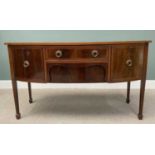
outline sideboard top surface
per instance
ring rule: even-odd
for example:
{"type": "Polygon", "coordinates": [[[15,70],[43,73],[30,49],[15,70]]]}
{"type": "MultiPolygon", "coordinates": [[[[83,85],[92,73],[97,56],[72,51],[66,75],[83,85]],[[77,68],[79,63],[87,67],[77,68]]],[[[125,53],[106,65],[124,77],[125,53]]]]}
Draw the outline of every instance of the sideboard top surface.
{"type": "Polygon", "coordinates": [[[70,45],[76,46],[81,45],[112,45],[117,44],[115,45],[119,44],[117,45],[122,44],[139,44],[150,43],[153,41],[149,40],[142,40],[144,41],[140,40],[142,41],[122,41],[106,42],[7,42],[4,44],[9,46],[10,45],[16,46],[25,45],[33,45],[31,46],[36,45],[44,45],[46,46],[51,45],[55,46],[53,45],[57,46],[61,45],[65,46],[70,45]]]}

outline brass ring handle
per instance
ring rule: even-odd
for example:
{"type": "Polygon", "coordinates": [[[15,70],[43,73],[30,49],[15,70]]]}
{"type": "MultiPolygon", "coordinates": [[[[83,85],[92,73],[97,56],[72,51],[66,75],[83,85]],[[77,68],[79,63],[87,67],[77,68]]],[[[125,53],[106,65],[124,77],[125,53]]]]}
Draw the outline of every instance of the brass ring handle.
{"type": "Polygon", "coordinates": [[[91,53],[92,57],[95,57],[93,58],[98,57],[99,53],[97,50],[92,50],[91,53]]]}
{"type": "Polygon", "coordinates": [[[29,61],[25,60],[23,64],[23,67],[26,68],[30,66],[30,65],[29,61]]]}
{"type": "Polygon", "coordinates": [[[55,56],[58,58],[62,57],[62,51],[61,50],[57,50],[55,53],[55,56]]]}
{"type": "Polygon", "coordinates": [[[133,60],[129,59],[126,61],[126,65],[129,67],[130,67],[134,64],[132,64],[132,61],[133,60]]]}

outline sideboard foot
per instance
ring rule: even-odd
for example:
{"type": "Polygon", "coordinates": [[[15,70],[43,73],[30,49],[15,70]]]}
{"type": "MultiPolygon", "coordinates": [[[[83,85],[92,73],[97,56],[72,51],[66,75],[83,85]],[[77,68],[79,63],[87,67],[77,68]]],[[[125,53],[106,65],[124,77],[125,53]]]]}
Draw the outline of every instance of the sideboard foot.
{"type": "Polygon", "coordinates": [[[128,97],[126,100],[127,105],[128,104],[130,103],[130,99],[128,97]]]}
{"type": "Polygon", "coordinates": [[[33,101],[32,99],[29,99],[29,102],[30,104],[34,102],[33,101]]]}
{"type": "Polygon", "coordinates": [[[143,119],[143,114],[138,114],[138,119],[141,120],[143,119]]]}
{"type": "Polygon", "coordinates": [[[21,114],[19,113],[17,114],[16,115],[16,119],[20,119],[21,118],[21,114]]]}

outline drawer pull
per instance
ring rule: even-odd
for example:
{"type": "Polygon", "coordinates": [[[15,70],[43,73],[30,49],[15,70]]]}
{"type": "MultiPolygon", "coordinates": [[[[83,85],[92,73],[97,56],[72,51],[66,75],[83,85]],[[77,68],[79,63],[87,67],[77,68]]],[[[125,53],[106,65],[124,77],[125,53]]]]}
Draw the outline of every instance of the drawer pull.
{"type": "Polygon", "coordinates": [[[23,64],[23,67],[26,68],[30,66],[30,65],[29,61],[25,60],[23,64]]]}
{"type": "Polygon", "coordinates": [[[133,60],[129,59],[126,61],[126,65],[129,67],[130,67],[134,64],[132,64],[132,61],[133,60]]]}
{"type": "Polygon", "coordinates": [[[92,57],[96,58],[94,57],[98,57],[99,53],[97,50],[92,50],[92,51],[91,53],[92,57]]]}
{"type": "Polygon", "coordinates": [[[62,51],[61,50],[57,50],[55,53],[55,56],[58,58],[62,57],[62,51]]]}

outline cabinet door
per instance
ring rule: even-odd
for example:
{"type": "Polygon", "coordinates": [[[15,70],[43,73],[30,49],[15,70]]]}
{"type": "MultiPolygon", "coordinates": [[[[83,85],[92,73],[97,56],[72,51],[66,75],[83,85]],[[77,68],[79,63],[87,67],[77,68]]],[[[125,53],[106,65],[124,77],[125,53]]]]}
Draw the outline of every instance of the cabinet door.
{"type": "Polygon", "coordinates": [[[22,47],[18,47],[13,50],[14,62],[14,64],[15,76],[17,80],[28,81],[36,82],[40,82],[44,81],[44,72],[43,57],[42,48],[38,47],[26,47],[24,48],[22,47]]]}
{"type": "Polygon", "coordinates": [[[81,83],[98,82],[102,82],[106,81],[106,66],[103,64],[68,64],[48,64],[48,71],[49,75],[48,80],[49,82],[58,83],[81,83]]]}
{"type": "Polygon", "coordinates": [[[129,46],[121,45],[116,45],[112,47],[111,60],[111,75],[110,73],[111,81],[114,82],[135,80],[139,80],[141,78],[143,65],[144,47],[143,45],[133,45],[129,46]]]}

